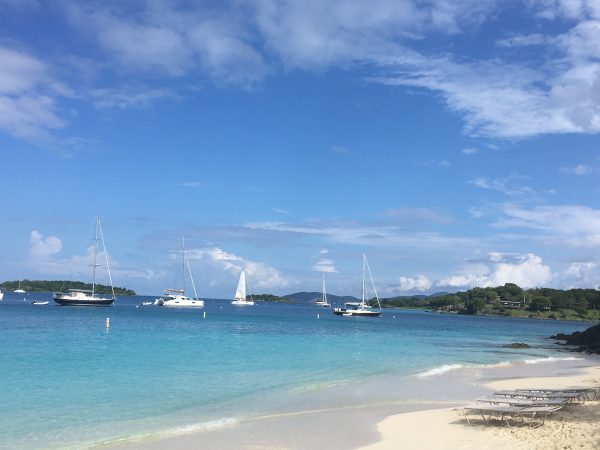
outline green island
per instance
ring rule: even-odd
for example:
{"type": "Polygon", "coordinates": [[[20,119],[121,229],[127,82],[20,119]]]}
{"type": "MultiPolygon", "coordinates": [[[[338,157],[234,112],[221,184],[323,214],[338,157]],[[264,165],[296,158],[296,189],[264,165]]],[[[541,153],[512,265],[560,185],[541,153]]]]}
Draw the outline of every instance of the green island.
{"type": "Polygon", "coordinates": [[[293,303],[293,301],[285,296],[283,297],[270,294],[255,294],[257,295],[247,296],[247,299],[250,300],[252,299],[261,301],[270,302],[289,303],[293,303]]]}
{"type": "MultiPolygon", "coordinates": [[[[92,290],[92,284],[78,281],[60,280],[55,280],[51,281],[45,280],[22,280],[20,281],[6,281],[0,284],[0,289],[8,291],[13,291],[19,288],[28,292],[57,292],[71,289],[92,290]]],[[[136,291],[120,287],[114,287],[114,291],[115,295],[127,296],[136,295],[136,291]]],[[[99,294],[112,294],[111,287],[106,285],[95,284],[95,292],[99,294]]]]}
{"type": "Polygon", "coordinates": [[[441,293],[428,296],[406,296],[381,299],[382,307],[389,307],[427,309],[438,312],[455,313],[473,315],[487,315],[572,320],[587,320],[591,321],[600,320],[600,291],[595,289],[575,289],[563,290],[548,288],[540,288],[524,289],[513,283],[507,283],[502,286],[483,288],[476,287],[465,291],[453,293],[441,293]]]}

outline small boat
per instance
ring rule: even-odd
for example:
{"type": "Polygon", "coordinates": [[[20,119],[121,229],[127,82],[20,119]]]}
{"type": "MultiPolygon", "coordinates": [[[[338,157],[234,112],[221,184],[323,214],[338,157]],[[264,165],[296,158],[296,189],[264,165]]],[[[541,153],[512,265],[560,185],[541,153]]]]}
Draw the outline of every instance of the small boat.
{"type": "Polygon", "coordinates": [[[0,293],[0,301],[2,301],[4,294],[1,290],[0,293]]]}
{"type": "Polygon", "coordinates": [[[22,289],[21,288],[21,281],[19,281],[18,289],[14,290],[14,293],[26,293],[26,291],[22,289]]]}
{"type": "Polygon", "coordinates": [[[34,301],[33,300],[32,305],[47,305],[50,303],[47,301],[34,301]]]}
{"type": "Polygon", "coordinates": [[[148,306],[153,304],[153,302],[151,301],[145,301],[147,302],[142,302],[143,307],[144,306],[148,306]]]}
{"type": "Polygon", "coordinates": [[[198,298],[188,258],[185,249],[185,243],[182,237],[181,264],[181,272],[183,283],[185,285],[185,270],[186,264],[189,273],[195,297],[193,298],[185,296],[185,286],[181,289],[165,289],[163,296],[154,300],[154,305],[167,307],[188,308],[204,308],[204,302],[202,299],[198,298]]]}
{"type": "Polygon", "coordinates": [[[329,307],[331,306],[328,302],[326,294],[325,282],[324,277],[324,273],[323,275],[322,294],[322,298],[316,301],[315,305],[322,307],[329,307]]]}
{"type": "Polygon", "coordinates": [[[238,284],[234,298],[230,304],[235,305],[241,306],[246,305],[250,306],[254,305],[254,300],[247,300],[246,290],[245,271],[242,271],[239,280],[238,284]]]}
{"type": "Polygon", "coordinates": [[[363,270],[362,285],[361,302],[350,302],[344,303],[344,308],[334,308],[333,311],[334,314],[348,317],[352,316],[371,317],[375,317],[381,315],[381,307],[366,256],[363,253],[363,270]],[[373,309],[372,306],[367,303],[367,299],[365,281],[365,275],[368,270],[371,281],[375,298],[378,305],[378,310],[373,309]]]}
{"type": "Polygon", "coordinates": [[[74,289],[69,289],[68,292],[56,292],[53,297],[54,301],[61,306],[112,306],[115,300],[114,288],[112,282],[108,260],[108,256],[104,242],[100,221],[98,216],[96,216],[95,233],[95,237],[93,249],[92,272],[92,290],[74,289]],[[100,296],[95,292],[96,284],[96,270],[98,266],[97,262],[98,242],[101,238],[112,293],[112,297],[104,297],[100,296]]]}

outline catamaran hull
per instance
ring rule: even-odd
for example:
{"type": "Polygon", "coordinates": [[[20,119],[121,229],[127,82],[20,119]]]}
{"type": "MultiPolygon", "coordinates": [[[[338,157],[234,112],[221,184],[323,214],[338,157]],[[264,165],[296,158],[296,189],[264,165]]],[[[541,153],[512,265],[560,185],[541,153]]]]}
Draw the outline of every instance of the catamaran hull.
{"type": "Polygon", "coordinates": [[[195,300],[165,300],[158,305],[166,307],[187,308],[204,308],[204,301],[200,300],[199,301],[195,300]]]}
{"type": "Polygon", "coordinates": [[[62,306],[92,306],[103,307],[110,306],[114,303],[114,299],[89,299],[91,300],[73,299],[59,298],[55,297],[54,300],[56,303],[62,306]]]}
{"type": "Polygon", "coordinates": [[[356,311],[336,308],[332,311],[337,315],[346,316],[370,317],[375,317],[381,315],[381,311],[356,311]]]}
{"type": "Polygon", "coordinates": [[[239,301],[235,300],[230,303],[233,305],[244,305],[253,306],[254,304],[254,302],[252,301],[239,301]]]}

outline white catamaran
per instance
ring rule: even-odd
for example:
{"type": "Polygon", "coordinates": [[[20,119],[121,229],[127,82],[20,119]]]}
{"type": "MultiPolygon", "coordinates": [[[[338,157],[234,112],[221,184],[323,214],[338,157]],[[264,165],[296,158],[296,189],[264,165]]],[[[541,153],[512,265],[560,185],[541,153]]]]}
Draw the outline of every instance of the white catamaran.
{"type": "Polygon", "coordinates": [[[363,262],[362,285],[361,302],[348,302],[344,304],[345,308],[334,308],[333,312],[337,315],[348,316],[356,316],[375,317],[381,315],[381,307],[366,256],[363,253],[363,262]],[[378,309],[373,309],[373,307],[367,303],[367,299],[365,281],[365,274],[368,270],[376,301],[377,301],[378,309]]]}
{"type": "Polygon", "coordinates": [[[184,240],[182,237],[182,263],[181,268],[183,285],[182,289],[165,289],[163,297],[158,298],[154,303],[155,305],[168,307],[189,308],[200,308],[204,307],[204,301],[198,297],[189,262],[185,248],[184,240]],[[185,296],[185,269],[186,265],[188,270],[194,293],[194,298],[192,298],[185,296]]]}
{"type": "Polygon", "coordinates": [[[237,288],[234,299],[231,303],[233,305],[254,305],[254,300],[247,300],[246,290],[245,271],[242,271],[239,280],[237,288]]]}
{"type": "Polygon", "coordinates": [[[96,216],[95,235],[93,250],[92,277],[92,290],[75,289],[71,289],[67,292],[56,292],[53,297],[55,302],[62,306],[110,306],[114,303],[115,299],[114,289],[108,261],[108,256],[104,242],[102,230],[98,216],[96,216]],[[97,262],[98,244],[98,240],[101,240],[112,293],[112,297],[105,297],[99,296],[96,292],[96,270],[99,265],[97,262]]]}
{"type": "Polygon", "coordinates": [[[322,298],[316,301],[315,305],[322,307],[329,307],[331,306],[328,302],[327,298],[325,284],[324,275],[323,273],[322,292],[322,298]]]}

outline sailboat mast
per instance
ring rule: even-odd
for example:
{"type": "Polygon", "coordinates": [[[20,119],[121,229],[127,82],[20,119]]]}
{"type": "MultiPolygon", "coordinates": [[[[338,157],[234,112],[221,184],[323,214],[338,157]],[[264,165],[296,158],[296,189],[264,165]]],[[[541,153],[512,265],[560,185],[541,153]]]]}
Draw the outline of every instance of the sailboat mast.
{"type": "Polygon", "coordinates": [[[181,275],[182,273],[182,283],[183,295],[185,295],[185,261],[186,257],[185,250],[185,243],[184,236],[182,236],[182,251],[181,256],[182,270],[181,275]]]}
{"type": "Polygon", "coordinates": [[[326,291],[324,277],[324,273],[322,274],[323,278],[322,289],[323,297],[322,301],[325,303],[327,302],[326,291]]]}
{"type": "Polygon", "coordinates": [[[364,305],[365,303],[365,267],[366,255],[363,254],[363,261],[362,280],[362,284],[361,301],[364,305]]]}
{"type": "Polygon", "coordinates": [[[98,239],[98,230],[99,216],[96,216],[95,233],[94,247],[93,258],[93,268],[92,297],[96,296],[95,295],[96,274],[97,262],[98,239]]]}

